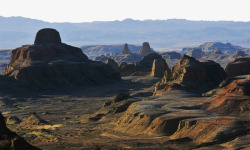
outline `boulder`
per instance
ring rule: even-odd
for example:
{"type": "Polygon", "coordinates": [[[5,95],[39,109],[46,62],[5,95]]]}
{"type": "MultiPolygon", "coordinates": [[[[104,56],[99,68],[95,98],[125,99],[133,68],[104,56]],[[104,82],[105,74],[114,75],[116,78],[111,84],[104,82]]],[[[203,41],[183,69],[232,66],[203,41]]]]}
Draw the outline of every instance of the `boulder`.
{"type": "Polygon", "coordinates": [[[126,43],[124,46],[122,53],[123,54],[130,54],[130,52],[128,48],[128,44],[126,43]]]}
{"type": "Polygon", "coordinates": [[[11,149],[20,150],[37,150],[39,149],[35,147],[26,142],[24,139],[15,133],[9,130],[6,126],[5,120],[1,112],[0,115],[0,149],[5,150],[13,150],[11,149]]]}
{"type": "Polygon", "coordinates": [[[148,42],[144,42],[140,50],[140,54],[143,56],[145,56],[149,54],[154,53],[151,49],[149,43],[148,42]]]}
{"type": "Polygon", "coordinates": [[[86,86],[99,84],[104,83],[112,82],[112,80],[120,80],[120,75],[110,66],[100,62],[96,62],[89,60],[87,56],[84,54],[80,48],[74,47],[60,42],[60,35],[56,30],[52,29],[43,29],[38,31],[36,39],[35,44],[31,45],[25,45],[12,51],[12,55],[8,65],[3,72],[7,76],[13,77],[26,87],[33,87],[44,88],[44,89],[57,87],[72,86],[86,86]]]}
{"type": "Polygon", "coordinates": [[[184,55],[175,66],[171,67],[170,70],[166,70],[164,76],[161,81],[159,81],[156,85],[156,91],[164,88],[169,85],[177,84],[181,85],[184,89],[191,90],[199,91],[202,92],[210,90],[214,88],[218,85],[226,78],[226,74],[223,68],[218,64],[212,61],[201,62],[192,57],[190,57],[186,55],[184,55]]]}
{"type": "Polygon", "coordinates": [[[203,55],[204,57],[205,53],[205,51],[204,53],[201,49],[197,48],[193,48],[195,49],[191,49],[188,54],[190,56],[196,58],[194,59],[198,59],[202,58],[203,55]]]}
{"type": "Polygon", "coordinates": [[[237,76],[250,74],[250,68],[249,70],[250,64],[250,57],[243,57],[241,58],[237,58],[232,62],[227,64],[226,69],[225,67],[225,71],[229,77],[233,77],[237,76]]]}

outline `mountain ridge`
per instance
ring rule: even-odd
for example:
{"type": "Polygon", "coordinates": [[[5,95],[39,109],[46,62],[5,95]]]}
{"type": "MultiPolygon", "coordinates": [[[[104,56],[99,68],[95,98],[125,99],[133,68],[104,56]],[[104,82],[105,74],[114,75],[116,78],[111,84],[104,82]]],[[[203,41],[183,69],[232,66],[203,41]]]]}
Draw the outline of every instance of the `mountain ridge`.
{"type": "Polygon", "coordinates": [[[12,48],[20,46],[23,44],[28,44],[33,43],[34,35],[36,31],[42,28],[54,28],[58,30],[65,41],[65,42],[79,47],[85,45],[110,45],[128,43],[135,45],[141,45],[141,43],[147,41],[154,48],[179,49],[185,47],[194,46],[209,41],[230,43],[244,47],[250,47],[249,40],[250,42],[250,22],[222,21],[193,21],[182,19],[154,20],[145,20],[141,21],[139,20],[127,19],[120,21],[100,21],[77,23],[71,23],[67,22],[63,23],[52,23],[39,20],[20,17],[0,17],[0,49],[7,48],[12,48]]]}

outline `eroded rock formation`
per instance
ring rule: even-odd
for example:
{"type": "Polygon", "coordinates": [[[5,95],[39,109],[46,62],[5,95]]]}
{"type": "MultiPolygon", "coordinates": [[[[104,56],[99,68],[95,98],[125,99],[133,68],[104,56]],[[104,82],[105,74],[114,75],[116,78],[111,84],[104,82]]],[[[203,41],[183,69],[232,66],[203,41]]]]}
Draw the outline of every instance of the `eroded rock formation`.
{"type": "Polygon", "coordinates": [[[163,59],[154,59],[153,65],[152,68],[151,76],[156,77],[163,77],[164,73],[166,69],[166,65],[165,67],[166,61],[165,63],[163,59]]]}
{"type": "Polygon", "coordinates": [[[220,87],[211,92],[216,92],[216,94],[213,98],[209,98],[205,101],[207,104],[206,108],[207,110],[225,114],[230,115],[241,116],[250,117],[250,81],[247,76],[244,76],[240,78],[234,78],[228,81],[230,83],[223,83],[226,85],[220,85],[223,87],[220,87]]]}
{"type": "Polygon", "coordinates": [[[245,75],[250,74],[250,68],[249,70],[250,64],[250,57],[244,57],[242,58],[238,58],[236,59],[232,62],[227,64],[226,69],[225,67],[225,71],[229,77],[233,77],[241,75],[245,75]]]}
{"type": "Polygon", "coordinates": [[[109,58],[107,61],[107,65],[113,66],[111,67],[115,70],[118,70],[119,66],[114,59],[109,58]]]}
{"type": "Polygon", "coordinates": [[[217,49],[214,51],[209,52],[209,55],[219,55],[223,54],[220,49],[217,49]]]}
{"type": "Polygon", "coordinates": [[[2,114],[0,112],[0,149],[5,150],[10,150],[14,149],[17,150],[38,150],[38,148],[34,147],[28,143],[21,137],[15,133],[11,131],[6,127],[5,120],[2,114]]]}
{"type": "Polygon", "coordinates": [[[128,44],[126,43],[124,46],[122,53],[123,54],[130,54],[130,52],[128,48],[128,44]]]}
{"type": "Polygon", "coordinates": [[[234,55],[237,56],[242,56],[243,57],[248,55],[243,51],[241,50],[238,50],[234,52],[234,55]]]}
{"type": "Polygon", "coordinates": [[[80,48],[75,47],[62,43],[59,34],[56,30],[52,29],[43,29],[38,31],[34,45],[26,45],[16,49],[12,51],[12,55],[8,65],[4,72],[5,76],[12,76],[22,84],[27,87],[40,87],[44,88],[51,87],[56,87],[76,85],[91,85],[108,82],[114,79],[120,80],[120,74],[111,68],[113,67],[100,62],[96,62],[89,60],[87,56],[82,52],[80,48]]]}
{"type": "Polygon", "coordinates": [[[151,49],[149,43],[148,42],[144,42],[140,50],[140,54],[143,56],[145,56],[149,54],[154,53],[151,49]]]}
{"type": "Polygon", "coordinates": [[[196,49],[191,49],[188,54],[190,56],[196,58],[194,59],[198,59],[202,58],[202,56],[206,55],[204,54],[206,53],[201,50],[202,49],[194,48],[196,49]]]}
{"type": "Polygon", "coordinates": [[[212,61],[201,62],[193,58],[186,55],[184,55],[175,66],[171,67],[170,70],[166,70],[165,74],[161,81],[157,83],[156,87],[156,91],[162,89],[163,89],[167,86],[171,85],[178,84],[182,87],[189,90],[207,91],[212,89],[216,87],[218,85],[226,78],[226,74],[223,68],[218,64],[212,61]]]}

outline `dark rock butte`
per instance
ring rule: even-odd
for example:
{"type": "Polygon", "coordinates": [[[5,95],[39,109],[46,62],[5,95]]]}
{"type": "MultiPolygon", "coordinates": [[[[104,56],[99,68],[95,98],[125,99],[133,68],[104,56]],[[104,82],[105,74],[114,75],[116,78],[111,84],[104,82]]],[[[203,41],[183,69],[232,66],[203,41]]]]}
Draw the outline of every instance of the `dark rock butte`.
{"type": "Polygon", "coordinates": [[[144,42],[140,50],[140,54],[144,56],[145,56],[151,53],[155,53],[151,50],[149,43],[148,42],[144,42]]]}
{"type": "Polygon", "coordinates": [[[94,85],[101,83],[105,83],[120,79],[119,73],[112,69],[112,67],[103,63],[99,62],[95,62],[88,59],[88,57],[84,54],[80,48],[75,47],[62,43],[59,34],[56,30],[52,29],[43,29],[38,31],[34,45],[25,45],[12,51],[12,55],[8,65],[4,71],[4,75],[13,77],[17,80],[23,85],[27,87],[38,87],[45,88],[66,86],[77,85],[81,86],[94,85]]]}
{"type": "Polygon", "coordinates": [[[202,90],[206,91],[210,90],[214,88],[218,85],[226,78],[226,74],[222,67],[218,64],[212,61],[201,62],[193,58],[186,55],[184,55],[175,66],[171,67],[170,70],[166,70],[165,74],[161,81],[157,83],[156,87],[156,91],[160,89],[164,89],[165,87],[169,85],[178,84],[182,86],[184,88],[190,90],[202,90]]]}
{"type": "Polygon", "coordinates": [[[236,58],[233,62],[227,64],[226,69],[225,67],[225,71],[229,77],[233,77],[241,75],[245,75],[250,74],[250,68],[249,70],[250,64],[250,57],[244,57],[240,58],[236,58]]]}

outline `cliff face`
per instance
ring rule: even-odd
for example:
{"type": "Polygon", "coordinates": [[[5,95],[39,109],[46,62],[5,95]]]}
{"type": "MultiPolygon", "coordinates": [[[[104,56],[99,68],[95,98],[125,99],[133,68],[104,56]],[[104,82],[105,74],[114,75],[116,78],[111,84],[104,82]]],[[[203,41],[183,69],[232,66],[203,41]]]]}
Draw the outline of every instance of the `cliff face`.
{"type": "Polygon", "coordinates": [[[81,84],[86,85],[104,83],[109,80],[113,80],[120,79],[120,75],[116,71],[112,69],[112,67],[102,63],[90,61],[84,53],[78,48],[62,43],[59,33],[53,29],[41,29],[37,34],[34,45],[29,45],[23,46],[12,51],[12,55],[8,65],[4,71],[4,74],[8,76],[12,76],[26,86],[30,87],[34,86],[43,87],[47,87],[60,86],[81,84]]]}

